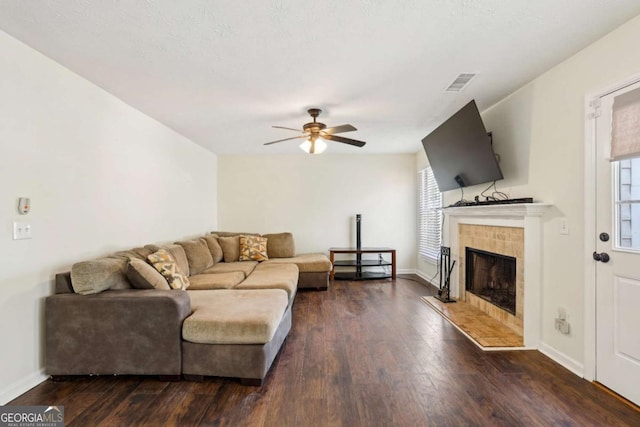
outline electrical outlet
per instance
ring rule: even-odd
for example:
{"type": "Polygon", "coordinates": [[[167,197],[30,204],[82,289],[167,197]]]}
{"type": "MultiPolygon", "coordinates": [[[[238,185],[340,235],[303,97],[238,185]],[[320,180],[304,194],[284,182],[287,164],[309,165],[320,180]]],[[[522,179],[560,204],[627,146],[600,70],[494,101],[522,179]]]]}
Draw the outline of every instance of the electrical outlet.
{"type": "Polygon", "coordinates": [[[569,334],[570,332],[570,325],[568,321],[564,319],[556,318],[555,321],[555,329],[562,333],[563,334],[569,334]]]}
{"type": "Polygon", "coordinates": [[[13,222],[13,240],[28,239],[32,239],[32,229],[29,223],[23,222],[13,222]]]}
{"type": "Polygon", "coordinates": [[[569,233],[569,227],[567,218],[561,218],[559,222],[559,234],[566,235],[570,234],[569,233]]]}

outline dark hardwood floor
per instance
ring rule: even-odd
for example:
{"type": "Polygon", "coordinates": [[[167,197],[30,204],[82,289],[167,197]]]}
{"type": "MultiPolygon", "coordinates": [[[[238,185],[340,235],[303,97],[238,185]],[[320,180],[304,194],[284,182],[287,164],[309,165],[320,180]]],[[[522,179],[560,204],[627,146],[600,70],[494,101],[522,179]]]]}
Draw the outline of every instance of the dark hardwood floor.
{"type": "Polygon", "coordinates": [[[399,278],[395,281],[334,282],[328,292],[299,292],[294,307],[294,326],[263,387],[242,386],[237,380],[210,378],[201,383],[184,381],[168,382],[153,378],[129,377],[93,377],[58,383],[47,381],[11,402],[15,405],[64,405],[66,426],[112,425],[117,426],[141,425],[312,426],[484,426],[640,426],[640,413],[594,385],[578,377],[536,351],[482,352],[418,298],[435,291],[407,278],[399,278]]]}

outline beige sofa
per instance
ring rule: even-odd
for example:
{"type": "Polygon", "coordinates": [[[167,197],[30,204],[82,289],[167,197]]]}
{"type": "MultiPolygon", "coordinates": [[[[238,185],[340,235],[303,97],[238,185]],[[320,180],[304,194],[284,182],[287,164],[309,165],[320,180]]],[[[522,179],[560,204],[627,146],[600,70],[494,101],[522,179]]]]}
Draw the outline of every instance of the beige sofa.
{"type": "Polygon", "coordinates": [[[235,377],[254,385],[262,382],[291,328],[291,307],[303,276],[304,287],[326,289],[331,264],[324,254],[295,255],[292,234],[282,233],[260,236],[266,244],[266,254],[258,251],[263,261],[241,260],[246,248],[239,243],[250,234],[218,233],[165,245],[150,245],[116,253],[108,257],[74,264],[70,272],[56,275],[56,293],[45,300],[45,371],[54,378],[78,375],[134,374],[141,375],[184,376],[195,380],[205,376],[235,377]],[[160,260],[161,268],[155,269],[148,263],[160,254],[171,255],[160,260]],[[170,269],[176,276],[162,277],[170,269]]]}

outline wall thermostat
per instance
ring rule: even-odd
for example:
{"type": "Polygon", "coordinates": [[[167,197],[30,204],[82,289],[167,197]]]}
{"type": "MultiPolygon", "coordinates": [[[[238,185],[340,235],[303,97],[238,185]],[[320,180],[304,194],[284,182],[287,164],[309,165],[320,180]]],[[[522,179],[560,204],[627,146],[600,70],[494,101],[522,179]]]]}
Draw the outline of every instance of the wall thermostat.
{"type": "Polygon", "coordinates": [[[18,203],[18,210],[20,214],[25,215],[29,213],[31,205],[30,200],[30,198],[26,197],[20,197],[18,203]]]}

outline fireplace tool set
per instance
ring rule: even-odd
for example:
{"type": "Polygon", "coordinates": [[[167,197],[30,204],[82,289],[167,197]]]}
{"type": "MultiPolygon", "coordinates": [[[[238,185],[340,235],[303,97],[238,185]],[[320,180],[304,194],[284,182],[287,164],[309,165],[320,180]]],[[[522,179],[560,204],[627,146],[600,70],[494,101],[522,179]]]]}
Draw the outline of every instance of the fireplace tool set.
{"type": "Polygon", "coordinates": [[[440,269],[441,273],[440,275],[438,295],[435,298],[445,303],[453,303],[457,301],[450,298],[450,281],[451,273],[455,265],[456,261],[451,262],[450,251],[450,247],[441,246],[440,261],[440,269]]]}

